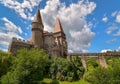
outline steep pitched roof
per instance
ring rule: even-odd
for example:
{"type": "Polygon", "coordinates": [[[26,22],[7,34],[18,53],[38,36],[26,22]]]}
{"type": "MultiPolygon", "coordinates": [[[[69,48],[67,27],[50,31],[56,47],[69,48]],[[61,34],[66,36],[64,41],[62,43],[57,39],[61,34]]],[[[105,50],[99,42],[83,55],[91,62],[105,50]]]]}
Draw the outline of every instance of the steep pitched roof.
{"type": "Polygon", "coordinates": [[[38,22],[42,24],[43,26],[41,15],[40,10],[39,8],[33,21],[34,22],[38,22]]]}
{"type": "Polygon", "coordinates": [[[56,20],[55,28],[54,29],[54,33],[55,33],[59,32],[64,33],[61,23],[58,17],[56,20]]]}

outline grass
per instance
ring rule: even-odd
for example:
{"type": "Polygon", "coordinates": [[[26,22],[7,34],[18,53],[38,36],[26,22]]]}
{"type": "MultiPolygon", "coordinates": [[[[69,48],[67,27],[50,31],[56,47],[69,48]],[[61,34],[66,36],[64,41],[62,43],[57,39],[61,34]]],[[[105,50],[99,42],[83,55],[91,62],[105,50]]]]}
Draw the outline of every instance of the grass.
{"type": "MultiPolygon", "coordinates": [[[[60,81],[60,84],[90,84],[82,79],[81,80],[73,82],[64,81],[60,81]]],[[[53,80],[51,79],[46,78],[42,81],[48,84],[53,80]]]]}

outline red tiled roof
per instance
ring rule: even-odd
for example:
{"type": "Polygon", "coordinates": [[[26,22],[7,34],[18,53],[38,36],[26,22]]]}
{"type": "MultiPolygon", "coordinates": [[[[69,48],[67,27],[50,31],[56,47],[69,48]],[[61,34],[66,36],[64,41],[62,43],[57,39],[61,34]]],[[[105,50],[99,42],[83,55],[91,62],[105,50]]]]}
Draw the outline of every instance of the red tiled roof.
{"type": "Polygon", "coordinates": [[[61,23],[58,17],[56,20],[55,28],[54,29],[54,33],[60,32],[64,33],[61,23]]]}

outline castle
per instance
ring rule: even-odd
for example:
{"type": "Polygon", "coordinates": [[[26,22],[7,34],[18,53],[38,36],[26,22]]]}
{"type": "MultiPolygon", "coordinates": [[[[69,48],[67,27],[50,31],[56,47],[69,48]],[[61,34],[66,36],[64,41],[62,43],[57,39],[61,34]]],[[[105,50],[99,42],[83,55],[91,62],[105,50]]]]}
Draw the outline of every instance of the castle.
{"type": "Polygon", "coordinates": [[[27,40],[23,40],[16,38],[13,37],[13,38],[9,46],[8,51],[12,53],[14,55],[16,55],[18,50],[22,48],[26,48],[29,49],[33,48],[38,49],[44,49],[49,56],[54,57],[58,56],[62,57],[66,57],[67,55],[67,45],[66,36],[62,28],[61,22],[60,21],[58,17],[56,20],[54,31],[52,34],[52,32],[44,31],[44,25],[43,25],[41,16],[40,9],[38,9],[35,17],[34,18],[34,19],[31,25],[32,25],[31,31],[32,29],[32,36],[28,39],[30,40],[25,41],[27,40]]]}

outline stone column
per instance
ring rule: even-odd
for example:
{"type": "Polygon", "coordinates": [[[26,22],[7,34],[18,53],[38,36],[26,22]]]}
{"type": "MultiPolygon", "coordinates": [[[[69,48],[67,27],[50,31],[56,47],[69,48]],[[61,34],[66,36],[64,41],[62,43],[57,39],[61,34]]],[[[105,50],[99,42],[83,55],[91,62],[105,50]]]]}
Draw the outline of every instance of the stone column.
{"type": "Polygon", "coordinates": [[[107,68],[107,64],[105,59],[104,56],[100,56],[102,55],[98,56],[99,62],[102,67],[107,68]]]}
{"type": "Polygon", "coordinates": [[[86,72],[87,70],[86,59],[86,57],[85,56],[81,56],[81,61],[83,66],[85,70],[86,72]]]}

